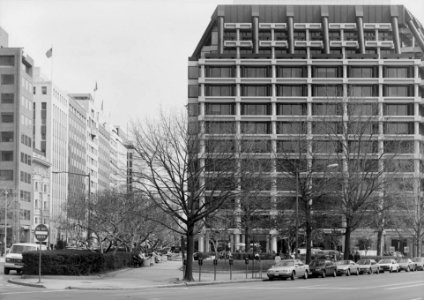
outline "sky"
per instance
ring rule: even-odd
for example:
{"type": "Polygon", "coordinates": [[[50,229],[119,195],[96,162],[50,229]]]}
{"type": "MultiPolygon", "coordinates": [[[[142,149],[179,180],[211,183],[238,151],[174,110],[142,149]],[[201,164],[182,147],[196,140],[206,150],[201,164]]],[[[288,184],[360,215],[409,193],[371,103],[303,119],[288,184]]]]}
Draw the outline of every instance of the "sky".
{"type": "Polygon", "coordinates": [[[119,125],[124,128],[132,122],[157,115],[161,109],[182,109],[187,101],[187,63],[208,24],[217,5],[237,3],[260,4],[294,3],[298,4],[313,3],[338,4],[342,3],[357,4],[404,4],[424,25],[424,0],[376,0],[372,1],[356,0],[324,0],[320,1],[310,0],[267,0],[244,0],[96,0],[0,0],[0,26],[9,33],[9,47],[23,47],[25,53],[33,58],[36,66],[62,90],[70,93],[93,93],[99,107],[103,101],[104,114],[112,124],[119,125]],[[46,51],[53,46],[53,56],[49,60],[45,55],[46,51]],[[93,91],[97,82],[98,89],[94,95],[93,91]]]}

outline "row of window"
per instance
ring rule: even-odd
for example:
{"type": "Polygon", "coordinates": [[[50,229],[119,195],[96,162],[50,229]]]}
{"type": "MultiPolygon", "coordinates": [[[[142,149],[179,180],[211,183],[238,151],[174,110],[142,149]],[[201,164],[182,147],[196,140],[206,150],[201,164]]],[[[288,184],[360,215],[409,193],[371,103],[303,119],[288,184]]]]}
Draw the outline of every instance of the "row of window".
{"type": "Polygon", "coordinates": [[[20,190],[20,200],[23,201],[27,202],[31,202],[31,192],[26,191],[22,190],[20,190]]]}
{"type": "MultiPolygon", "coordinates": [[[[276,84],[276,97],[308,97],[308,88],[306,84],[276,84]]],[[[321,84],[313,84],[311,90],[311,97],[343,97],[343,85],[339,84],[329,84],[325,85],[321,84]]],[[[240,96],[245,97],[272,97],[272,85],[240,84],[240,96]]],[[[205,87],[205,92],[204,96],[211,97],[216,97],[223,96],[232,97],[236,96],[236,85],[232,84],[225,84],[215,85],[207,84],[205,87]]],[[[369,85],[348,85],[347,92],[348,97],[379,97],[378,85],[374,84],[369,85]]],[[[414,85],[383,85],[383,92],[381,96],[386,97],[414,97],[414,85]]],[[[189,97],[198,97],[199,90],[197,86],[189,86],[189,97]]]]}
{"type": "MultiPolygon", "coordinates": [[[[393,35],[391,31],[364,30],[364,41],[393,41],[393,35]]],[[[294,40],[298,40],[303,41],[308,40],[313,41],[323,41],[323,31],[319,30],[309,30],[309,38],[307,39],[307,32],[304,30],[295,30],[293,36],[294,40]]],[[[338,41],[342,40],[349,41],[358,41],[358,35],[357,31],[344,31],[342,37],[341,30],[329,30],[329,41],[338,41]]],[[[274,30],[274,40],[283,40],[288,41],[288,32],[285,30],[274,30]]],[[[258,40],[272,40],[272,35],[271,30],[266,30],[260,29],[258,36],[258,40]]],[[[236,30],[226,29],[224,32],[224,40],[237,40],[237,34],[236,30]]],[[[239,30],[239,40],[252,40],[253,36],[251,30],[239,30]]]]}
{"type": "Polygon", "coordinates": [[[14,140],[14,132],[12,131],[1,131],[0,134],[0,142],[13,142],[14,140]]]}
{"type": "Polygon", "coordinates": [[[20,181],[26,183],[31,184],[31,174],[27,173],[23,171],[21,171],[20,174],[20,181]]]}
{"type": "MultiPolygon", "coordinates": [[[[47,86],[41,86],[41,94],[43,95],[47,95],[47,86]]],[[[37,94],[37,90],[36,86],[33,86],[33,94],[35,95],[37,94]]]]}
{"type": "MultiPolygon", "coordinates": [[[[240,66],[240,76],[243,78],[272,78],[272,66],[240,66]]],[[[348,66],[346,77],[351,78],[379,78],[379,70],[378,66],[348,66]]],[[[232,78],[236,77],[236,66],[229,66],[207,65],[205,68],[205,77],[210,78],[232,78]]],[[[343,78],[343,66],[312,66],[312,70],[311,74],[313,78],[343,78]]],[[[414,78],[414,68],[411,66],[383,66],[383,78],[414,78]]],[[[296,67],[290,66],[276,66],[276,78],[307,78],[307,67],[305,66],[296,67]]]]}
{"type": "Polygon", "coordinates": [[[26,154],[21,152],[21,162],[28,165],[31,165],[32,159],[30,155],[26,154]]]}
{"type": "MultiPolygon", "coordinates": [[[[271,140],[239,140],[239,148],[242,153],[272,153],[272,144],[271,140]]],[[[276,149],[278,153],[304,153],[308,152],[308,143],[304,140],[276,140],[276,149]]],[[[414,141],[385,140],[387,141],[383,141],[383,151],[386,153],[414,153],[414,141]]],[[[211,153],[217,153],[234,152],[236,148],[237,144],[235,140],[207,140],[205,144],[206,152],[211,153]]],[[[342,145],[340,141],[324,140],[315,139],[310,142],[314,153],[338,153],[342,151],[342,145]]],[[[359,142],[352,139],[346,146],[350,153],[378,153],[378,142],[373,140],[363,140],[359,142]]],[[[420,147],[424,149],[424,143],[420,147]]]]}
{"type": "MultiPolygon", "coordinates": [[[[272,129],[271,122],[240,122],[240,132],[243,134],[272,134],[272,129]]],[[[236,134],[236,124],[233,122],[221,122],[213,121],[211,122],[205,122],[205,133],[210,134],[236,134]]],[[[307,126],[306,122],[276,122],[276,134],[307,134],[307,126]]],[[[312,122],[312,134],[343,134],[343,124],[340,122],[312,122]]],[[[383,134],[414,134],[414,122],[385,122],[383,128],[383,134]]],[[[361,123],[350,123],[348,130],[350,134],[378,134],[378,122],[365,122],[361,123]]],[[[421,126],[419,131],[424,130],[424,126],[421,126]]]]}
{"type": "MultiPolygon", "coordinates": [[[[293,173],[299,168],[303,170],[307,170],[306,161],[293,160],[287,159],[278,159],[274,160],[268,159],[240,159],[240,169],[242,172],[246,172],[250,171],[258,173],[268,173],[273,172],[274,167],[276,172],[286,172],[293,173]]],[[[414,172],[414,161],[410,159],[391,159],[385,160],[371,159],[367,158],[362,160],[351,160],[349,163],[350,170],[354,172],[357,171],[362,171],[377,172],[379,168],[379,162],[383,163],[383,170],[386,172],[414,172]]],[[[236,172],[238,165],[238,160],[218,159],[207,159],[205,162],[205,172],[236,172]]],[[[329,163],[329,159],[312,159],[311,171],[316,172],[325,172],[329,163]]]]}
{"type": "Polygon", "coordinates": [[[27,136],[24,134],[22,134],[21,137],[21,142],[24,146],[25,145],[29,147],[32,147],[32,142],[31,138],[27,136]]]}
{"type": "MultiPolygon", "coordinates": [[[[312,115],[322,116],[325,115],[343,115],[343,104],[337,103],[314,103],[312,106],[312,115]]],[[[414,116],[414,106],[412,103],[406,104],[391,104],[383,104],[383,114],[387,116],[414,116]]],[[[285,103],[276,105],[276,115],[283,115],[292,116],[299,115],[306,115],[307,111],[307,103],[285,103]]],[[[235,115],[235,103],[206,103],[205,110],[205,115],[235,115]]],[[[363,103],[361,104],[352,104],[347,106],[347,114],[352,116],[355,115],[378,115],[378,103],[363,103]]],[[[271,104],[243,104],[241,106],[241,115],[272,115],[271,110],[271,104]]]]}

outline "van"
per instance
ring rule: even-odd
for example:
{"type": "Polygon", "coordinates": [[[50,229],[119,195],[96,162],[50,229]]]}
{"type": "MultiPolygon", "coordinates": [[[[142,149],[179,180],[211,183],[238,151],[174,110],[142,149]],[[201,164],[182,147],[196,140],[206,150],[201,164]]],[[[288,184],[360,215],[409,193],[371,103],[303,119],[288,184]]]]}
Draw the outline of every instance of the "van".
{"type": "MultiPolygon", "coordinates": [[[[21,274],[23,266],[22,259],[22,253],[30,251],[36,251],[40,248],[40,244],[30,243],[16,243],[11,246],[10,250],[6,253],[4,267],[4,274],[9,274],[10,270],[16,270],[17,274],[21,274]]],[[[47,250],[47,247],[45,245],[41,245],[41,250],[47,250]]]]}

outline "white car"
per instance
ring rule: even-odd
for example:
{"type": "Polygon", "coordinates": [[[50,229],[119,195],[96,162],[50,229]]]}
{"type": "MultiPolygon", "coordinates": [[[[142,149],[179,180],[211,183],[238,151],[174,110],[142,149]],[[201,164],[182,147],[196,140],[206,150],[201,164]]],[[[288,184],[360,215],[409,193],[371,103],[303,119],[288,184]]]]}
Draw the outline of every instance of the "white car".
{"type": "Polygon", "coordinates": [[[380,271],[384,273],[385,271],[394,272],[399,272],[399,266],[398,262],[394,259],[384,258],[386,259],[381,259],[378,263],[380,267],[380,271]]]}
{"type": "Polygon", "coordinates": [[[349,276],[352,274],[359,275],[359,270],[358,266],[354,261],[350,260],[341,260],[336,262],[336,266],[337,274],[339,275],[346,274],[344,275],[349,276]]]}
{"type": "MultiPolygon", "coordinates": [[[[22,271],[23,266],[22,259],[22,253],[25,252],[32,251],[36,251],[38,250],[40,246],[39,244],[29,243],[16,243],[12,245],[10,249],[7,253],[5,257],[4,270],[4,274],[9,274],[10,270],[15,270],[19,275],[22,271]]],[[[45,245],[41,245],[41,249],[43,250],[47,250],[47,247],[45,245]]]]}
{"type": "Polygon", "coordinates": [[[293,280],[297,277],[302,277],[307,280],[309,273],[309,265],[305,264],[300,260],[296,259],[288,259],[286,260],[282,260],[278,262],[269,269],[267,271],[267,275],[270,281],[276,278],[281,278],[285,279],[290,278],[293,280]]]}

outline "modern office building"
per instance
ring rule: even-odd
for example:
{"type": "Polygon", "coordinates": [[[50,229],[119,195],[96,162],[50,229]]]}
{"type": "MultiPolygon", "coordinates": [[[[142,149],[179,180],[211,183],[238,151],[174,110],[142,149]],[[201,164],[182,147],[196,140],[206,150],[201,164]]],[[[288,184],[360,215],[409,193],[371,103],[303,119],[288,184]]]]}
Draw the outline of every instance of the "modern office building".
{"type": "MultiPolygon", "coordinates": [[[[7,245],[16,242],[26,242],[30,240],[30,226],[32,222],[32,178],[32,103],[33,67],[34,63],[31,57],[25,54],[22,48],[9,48],[8,43],[8,34],[0,27],[0,156],[0,201],[2,209],[0,216],[0,225],[3,229],[7,225],[7,245]],[[7,201],[7,213],[5,218],[5,205],[7,201]]],[[[4,243],[4,229],[0,234],[0,238],[4,243]]]]}
{"type": "MultiPolygon", "coordinates": [[[[306,149],[313,155],[307,158],[307,168],[312,168],[318,145],[328,142],[328,133],[319,129],[324,122],[340,122],[347,119],[347,105],[355,104],[373,122],[372,130],[376,147],[371,150],[377,156],[391,151],[388,146],[393,141],[403,141],[406,145],[397,156],[398,166],[396,174],[387,169],[387,175],[399,179],[393,181],[392,189],[403,194],[398,200],[403,202],[407,198],[418,204],[422,199],[422,168],[421,164],[423,149],[422,136],[424,132],[422,98],[424,72],[422,58],[424,47],[424,28],[404,6],[397,5],[221,5],[215,9],[210,22],[188,62],[188,105],[190,130],[197,130],[204,141],[199,152],[208,151],[206,140],[226,141],[236,149],[235,140],[250,141],[258,159],[275,161],[265,177],[270,181],[257,197],[257,201],[265,201],[263,214],[270,216],[278,214],[279,207],[289,207],[296,195],[296,186],[275,164],[283,153],[292,152],[292,158],[296,159],[293,143],[297,143],[300,137],[306,142],[306,149]]],[[[417,249],[412,232],[390,227],[384,231],[384,251],[392,249],[404,252],[408,249],[417,249]]],[[[264,251],[281,251],[283,237],[273,228],[255,228],[255,239],[264,251]]],[[[245,249],[244,230],[233,221],[228,240],[233,251],[245,249]]],[[[360,228],[352,234],[353,246],[364,236],[376,239],[376,228],[360,228]]],[[[209,230],[198,235],[198,251],[210,251],[209,230]]],[[[240,199],[235,199],[232,211],[240,211],[240,199]]],[[[336,149],[326,150],[323,157],[329,158],[336,149]]],[[[343,218],[338,229],[343,230],[343,218]]],[[[323,225],[322,232],[330,230],[323,225]]]]}
{"type": "Polygon", "coordinates": [[[109,125],[107,123],[99,124],[99,148],[98,159],[99,163],[98,170],[98,175],[99,191],[106,190],[110,189],[113,163],[111,155],[112,146],[111,142],[111,133],[108,129],[109,125]]]}
{"type": "Polygon", "coordinates": [[[49,80],[42,76],[39,68],[36,68],[33,91],[34,97],[34,109],[33,118],[34,122],[33,133],[33,147],[45,155],[46,159],[51,165],[50,203],[49,205],[50,215],[49,224],[50,228],[49,239],[49,244],[55,244],[58,239],[61,239],[64,232],[61,232],[59,224],[66,218],[66,207],[68,196],[68,157],[68,136],[69,128],[68,124],[69,106],[69,97],[49,80]]]}

